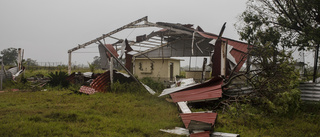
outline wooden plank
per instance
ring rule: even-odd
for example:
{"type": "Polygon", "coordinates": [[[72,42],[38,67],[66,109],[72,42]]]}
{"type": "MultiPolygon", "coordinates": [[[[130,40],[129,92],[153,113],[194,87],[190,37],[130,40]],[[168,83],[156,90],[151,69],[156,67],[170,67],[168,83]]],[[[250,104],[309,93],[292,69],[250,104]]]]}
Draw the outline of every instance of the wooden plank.
{"type": "Polygon", "coordinates": [[[182,113],[192,113],[188,106],[187,107],[187,103],[185,102],[177,102],[178,105],[182,113]]]}

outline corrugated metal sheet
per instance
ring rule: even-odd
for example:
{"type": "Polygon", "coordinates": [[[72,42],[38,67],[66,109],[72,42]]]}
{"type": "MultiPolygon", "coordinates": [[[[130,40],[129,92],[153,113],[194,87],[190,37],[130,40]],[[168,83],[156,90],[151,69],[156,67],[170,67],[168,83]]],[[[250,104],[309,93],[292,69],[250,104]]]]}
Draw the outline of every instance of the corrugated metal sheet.
{"type": "Polygon", "coordinates": [[[197,85],[184,89],[181,91],[170,94],[171,97],[174,102],[189,101],[205,100],[218,98],[222,97],[222,91],[221,87],[222,83],[222,79],[218,77],[211,79],[211,80],[201,84],[197,85]]]}
{"type": "Polygon", "coordinates": [[[300,83],[300,87],[299,87],[301,91],[301,100],[306,101],[320,101],[320,84],[318,83],[300,83]]]}
{"type": "MultiPolygon", "coordinates": [[[[114,48],[112,44],[105,44],[105,47],[109,49],[110,52],[111,50],[111,53],[117,57],[119,56],[117,52],[114,48]]],[[[111,56],[107,51],[106,53],[110,59],[111,56]]]]}
{"type": "Polygon", "coordinates": [[[90,85],[93,88],[97,91],[101,92],[105,92],[107,88],[108,85],[110,85],[110,72],[109,70],[99,76],[95,79],[94,79],[90,85]]]}
{"type": "Polygon", "coordinates": [[[187,113],[183,114],[180,114],[180,116],[186,128],[188,128],[189,124],[190,124],[191,120],[198,121],[202,122],[209,123],[213,126],[217,117],[217,113],[187,113]]]}
{"type": "Polygon", "coordinates": [[[81,86],[79,90],[79,92],[87,94],[93,94],[97,92],[99,92],[94,89],[90,87],[85,86],[81,86]]]}
{"type": "Polygon", "coordinates": [[[202,132],[190,134],[190,137],[210,137],[210,131],[204,131],[206,132],[202,132]]]}
{"type": "Polygon", "coordinates": [[[68,76],[67,76],[66,80],[69,81],[69,82],[74,84],[75,71],[74,73],[73,71],[73,73],[68,76]]]}
{"type": "MultiPolygon", "coordinates": [[[[228,41],[228,45],[229,45],[233,46],[233,48],[230,52],[230,53],[235,59],[238,64],[239,64],[237,68],[236,67],[236,71],[239,71],[243,64],[246,60],[246,54],[248,51],[248,45],[249,44],[238,41],[226,38],[222,38],[223,41],[228,41]],[[241,60],[242,58],[242,62],[241,60]]],[[[200,35],[206,38],[215,39],[219,38],[218,37],[217,35],[203,32],[198,32],[200,35]]]]}

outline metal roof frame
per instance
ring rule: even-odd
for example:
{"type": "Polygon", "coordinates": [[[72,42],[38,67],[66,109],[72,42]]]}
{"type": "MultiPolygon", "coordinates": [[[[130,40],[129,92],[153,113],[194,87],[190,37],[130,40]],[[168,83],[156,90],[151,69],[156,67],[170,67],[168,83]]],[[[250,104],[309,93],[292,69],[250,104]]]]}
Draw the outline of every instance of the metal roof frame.
{"type": "MultiPolygon", "coordinates": [[[[153,31],[149,34],[145,35],[144,39],[138,42],[136,41],[129,41],[129,45],[134,48],[143,48],[143,50],[134,50],[130,52],[134,57],[143,56],[148,56],[147,54],[154,51],[158,49],[167,50],[166,53],[169,50],[181,50],[181,46],[180,49],[174,49],[177,47],[173,44],[184,42],[186,41],[186,38],[190,40],[194,40],[194,38],[201,42],[205,39],[211,39],[219,36],[213,34],[204,32],[199,26],[197,29],[190,28],[194,25],[186,24],[187,25],[169,23],[161,22],[153,23],[148,21],[148,17],[146,16],[125,25],[99,37],[85,43],[79,45],[73,48],[68,50],[69,57],[68,66],[68,72],[71,73],[71,54],[75,51],[88,46],[94,43],[99,43],[97,42],[106,38],[111,38],[119,41],[112,44],[115,48],[119,50],[119,44],[124,41],[124,39],[118,38],[113,35],[126,29],[138,28],[142,28],[153,27],[161,29],[159,30],[153,31]]],[[[204,56],[210,56],[210,53],[214,47],[212,46],[204,48],[209,48],[204,56]]],[[[192,50],[197,50],[202,52],[201,50],[198,46],[191,49],[192,50]]],[[[197,51],[197,55],[194,55],[190,53],[186,54],[182,53],[186,56],[192,55],[193,56],[199,56],[197,51]]],[[[233,41],[241,43],[241,42],[233,40],[233,41]]],[[[186,49],[190,51],[190,48],[186,49]]],[[[231,39],[223,38],[229,40],[231,39]]],[[[182,49],[185,50],[186,48],[182,49]]]]}

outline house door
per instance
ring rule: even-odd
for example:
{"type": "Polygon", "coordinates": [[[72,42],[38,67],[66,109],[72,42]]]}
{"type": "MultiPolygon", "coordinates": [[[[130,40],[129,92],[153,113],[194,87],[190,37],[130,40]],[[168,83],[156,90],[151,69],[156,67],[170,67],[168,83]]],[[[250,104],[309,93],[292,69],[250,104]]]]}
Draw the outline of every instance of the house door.
{"type": "Polygon", "coordinates": [[[170,62],[170,80],[173,80],[174,76],[173,75],[173,68],[174,70],[173,64],[174,63],[170,62]]]}

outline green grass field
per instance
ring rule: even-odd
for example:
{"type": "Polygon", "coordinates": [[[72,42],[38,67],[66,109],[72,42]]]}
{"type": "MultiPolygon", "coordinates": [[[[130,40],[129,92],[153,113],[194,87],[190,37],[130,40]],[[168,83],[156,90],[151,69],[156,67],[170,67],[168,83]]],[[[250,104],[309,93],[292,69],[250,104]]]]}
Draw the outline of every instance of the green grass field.
{"type": "MultiPolygon", "coordinates": [[[[160,98],[153,96],[146,92],[142,92],[98,93],[92,95],[76,94],[72,91],[64,90],[66,91],[48,91],[26,92],[21,91],[0,93],[0,135],[3,136],[113,136],[152,136],[177,136],[175,135],[161,132],[159,129],[171,129],[175,127],[183,127],[177,107],[174,103],[167,102],[165,98],[160,98]]],[[[275,115],[263,113],[257,109],[246,106],[238,114],[234,113],[218,111],[218,118],[215,127],[215,131],[230,133],[236,133],[242,136],[280,136],[284,137],[289,136],[309,136],[311,137],[320,135],[320,104],[302,104],[301,108],[298,112],[284,116],[275,115]]]]}
{"type": "Polygon", "coordinates": [[[153,136],[175,136],[158,130],[161,129],[173,128],[176,126],[184,126],[178,116],[179,112],[174,103],[167,102],[164,98],[159,98],[148,93],[138,93],[134,94],[130,93],[98,93],[91,95],[82,95],[76,94],[71,91],[40,91],[36,92],[8,92],[0,93],[0,135],[3,136],[113,136],[153,136]]]}
{"type": "MultiPolygon", "coordinates": [[[[156,137],[171,136],[178,136],[171,134],[162,132],[158,129],[171,129],[175,127],[185,127],[179,117],[179,112],[177,106],[173,103],[166,101],[165,97],[159,97],[151,95],[135,83],[127,84],[114,83],[112,92],[106,93],[96,93],[92,95],[86,95],[73,92],[79,89],[77,84],[65,89],[57,87],[51,87],[47,86],[42,88],[30,89],[30,83],[18,83],[14,84],[6,83],[4,87],[6,92],[0,93],[0,137],[13,136],[107,136],[114,137],[135,136],[139,137],[144,136],[156,137]],[[15,88],[19,89],[22,91],[13,92],[9,90],[15,88]],[[37,91],[42,89],[46,87],[48,91],[37,91]]],[[[242,137],[263,136],[273,136],[280,137],[297,136],[295,137],[308,136],[313,137],[320,136],[320,103],[314,104],[302,103],[300,109],[296,112],[285,115],[270,114],[249,105],[244,105],[238,110],[231,109],[227,110],[217,109],[218,117],[215,126],[215,131],[240,134],[242,137]]],[[[159,93],[165,88],[161,84],[146,78],[141,80],[159,93]]],[[[38,74],[44,74],[49,72],[34,71],[26,73],[26,77],[38,74]]],[[[195,111],[207,110],[204,108],[196,109],[192,108],[195,111]]],[[[210,105],[205,108],[214,108],[214,105],[210,105]]]]}

